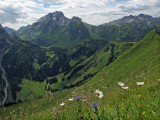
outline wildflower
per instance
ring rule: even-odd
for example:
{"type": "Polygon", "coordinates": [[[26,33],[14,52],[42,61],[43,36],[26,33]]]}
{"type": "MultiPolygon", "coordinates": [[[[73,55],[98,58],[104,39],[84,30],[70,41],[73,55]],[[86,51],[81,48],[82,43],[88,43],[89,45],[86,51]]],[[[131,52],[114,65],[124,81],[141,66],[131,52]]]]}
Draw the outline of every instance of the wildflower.
{"type": "Polygon", "coordinates": [[[97,109],[99,107],[99,103],[97,102],[93,102],[90,104],[93,109],[97,109]]]}
{"type": "Polygon", "coordinates": [[[146,114],[146,112],[142,112],[142,116],[147,117],[146,114]]]}
{"type": "Polygon", "coordinates": [[[60,106],[64,106],[65,104],[66,103],[61,103],[60,106]]]}
{"type": "Polygon", "coordinates": [[[138,98],[142,97],[140,96],[142,95],[138,94],[138,98]]]}
{"type": "Polygon", "coordinates": [[[144,85],[144,82],[138,82],[136,83],[139,87],[140,86],[144,85]]]}
{"type": "Polygon", "coordinates": [[[96,89],[95,93],[98,98],[102,98],[104,96],[102,91],[101,91],[98,89],[96,89]]]}
{"type": "Polygon", "coordinates": [[[125,91],[126,90],[128,89],[128,86],[122,87],[125,91]]]}
{"type": "Polygon", "coordinates": [[[79,101],[81,100],[81,97],[80,96],[76,96],[75,95],[74,100],[79,101]]]}
{"type": "Polygon", "coordinates": [[[73,101],[74,99],[73,98],[69,98],[69,101],[73,101]]]}
{"type": "Polygon", "coordinates": [[[125,86],[124,85],[124,83],[122,82],[118,82],[118,85],[121,87],[125,86]]]}

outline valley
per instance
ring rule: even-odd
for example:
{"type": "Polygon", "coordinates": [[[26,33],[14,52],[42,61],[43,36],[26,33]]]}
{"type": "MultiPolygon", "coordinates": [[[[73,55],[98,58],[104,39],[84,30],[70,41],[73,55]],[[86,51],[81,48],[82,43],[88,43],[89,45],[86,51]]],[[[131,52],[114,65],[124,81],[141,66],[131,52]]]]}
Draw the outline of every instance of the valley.
{"type": "Polygon", "coordinates": [[[159,32],[160,18],[156,18],[148,15],[143,14],[126,16],[120,19],[104,24],[97,26],[91,25],[84,22],[80,18],[75,16],[70,19],[64,16],[63,12],[57,11],[56,12],[47,14],[31,25],[24,26],[17,30],[12,29],[8,27],[4,27],[0,26],[0,82],[1,98],[0,119],[17,120],[15,119],[30,120],[37,120],[41,119],[48,120],[62,120],[91,119],[95,120],[118,119],[139,119],[158,120],[159,116],[160,78],[160,36],[159,32]],[[119,86],[120,83],[125,85],[119,86]],[[100,92],[95,94],[96,91],[100,92]]]}

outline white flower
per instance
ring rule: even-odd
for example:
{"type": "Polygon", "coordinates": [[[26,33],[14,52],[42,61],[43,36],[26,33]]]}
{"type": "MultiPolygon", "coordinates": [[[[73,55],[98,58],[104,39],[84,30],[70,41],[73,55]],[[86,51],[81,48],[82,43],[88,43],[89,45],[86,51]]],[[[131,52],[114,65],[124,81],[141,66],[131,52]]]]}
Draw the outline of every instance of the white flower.
{"type": "Polygon", "coordinates": [[[124,83],[122,82],[118,82],[118,85],[121,87],[125,86],[124,85],[124,83]]]}
{"type": "Polygon", "coordinates": [[[140,86],[144,85],[144,82],[138,82],[136,83],[139,87],[140,86]]]}
{"type": "Polygon", "coordinates": [[[74,99],[73,98],[69,98],[69,101],[73,101],[74,99]]]}
{"type": "Polygon", "coordinates": [[[101,91],[98,89],[96,89],[95,93],[98,98],[102,98],[104,96],[102,91],[101,91]]]}
{"type": "Polygon", "coordinates": [[[66,103],[61,103],[60,106],[64,106],[65,104],[66,103]]]}
{"type": "Polygon", "coordinates": [[[125,91],[126,90],[128,89],[128,86],[122,87],[125,91]]]}

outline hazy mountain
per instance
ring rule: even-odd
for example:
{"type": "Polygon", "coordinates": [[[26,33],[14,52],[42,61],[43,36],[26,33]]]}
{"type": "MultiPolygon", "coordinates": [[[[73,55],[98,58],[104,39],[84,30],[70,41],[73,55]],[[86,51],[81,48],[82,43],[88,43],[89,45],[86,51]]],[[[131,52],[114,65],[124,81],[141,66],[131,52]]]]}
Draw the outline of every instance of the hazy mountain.
{"type": "Polygon", "coordinates": [[[103,38],[109,41],[137,41],[142,39],[147,33],[153,29],[154,29],[159,26],[160,26],[160,18],[155,18],[151,16],[142,14],[141,14],[137,16],[131,16],[133,15],[123,17],[123,18],[114,21],[108,22],[110,23],[103,24],[95,28],[96,33],[103,38]]]}
{"type": "Polygon", "coordinates": [[[137,23],[143,23],[141,22],[148,24],[148,25],[152,24],[156,24],[157,23],[153,22],[153,19],[156,19],[151,16],[143,14],[139,14],[138,16],[134,16],[132,15],[123,17],[123,18],[113,21],[110,22],[106,25],[114,25],[119,26],[123,25],[127,23],[134,23],[132,22],[137,23]]]}

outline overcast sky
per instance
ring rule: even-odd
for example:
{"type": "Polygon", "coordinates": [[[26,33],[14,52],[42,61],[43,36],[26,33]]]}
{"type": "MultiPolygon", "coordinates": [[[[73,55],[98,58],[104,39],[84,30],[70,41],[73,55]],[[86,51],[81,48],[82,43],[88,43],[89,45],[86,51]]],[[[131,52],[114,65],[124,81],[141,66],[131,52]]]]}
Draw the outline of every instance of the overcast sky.
{"type": "Polygon", "coordinates": [[[160,0],[0,0],[0,22],[3,26],[7,26],[12,28],[17,29],[21,26],[25,26],[26,25],[31,24],[36,21],[41,17],[51,12],[58,11],[62,11],[66,17],[71,18],[72,16],[76,16],[80,17],[83,21],[94,25],[98,25],[104,23],[120,18],[127,15],[137,15],[141,13],[151,15],[155,17],[160,17],[160,0]]]}

